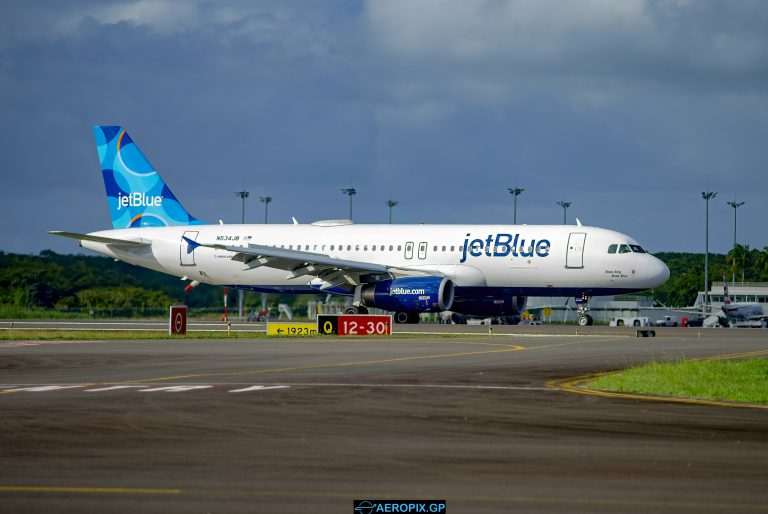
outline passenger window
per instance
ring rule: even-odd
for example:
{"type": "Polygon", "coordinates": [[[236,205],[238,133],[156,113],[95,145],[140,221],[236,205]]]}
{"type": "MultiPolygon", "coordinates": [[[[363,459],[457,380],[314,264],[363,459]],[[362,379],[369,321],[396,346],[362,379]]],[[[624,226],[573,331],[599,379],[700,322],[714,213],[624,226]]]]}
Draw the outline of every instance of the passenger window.
{"type": "Polygon", "coordinates": [[[334,251],[334,245],[331,245],[330,248],[331,251],[334,251]]]}
{"type": "Polygon", "coordinates": [[[393,245],[389,245],[389,251],[393,251],[393,245]]]}
{"type": "Polygon", "coordinates": [[[364,251],[368,252],[366,251],[368,251],[368,246],[366,245],[364,245],[364,251]]]}
{"type": "Polygon", "coordinates": [[[442,252],[445,252],[446,250],[446,246],[442,246],[442,252]]]}
{"type": "Polygon", "coordinates": [[[376,251],[377,246],[375,245],[372,246],[372,251],[376,251]]]}
{"type": "Polygon", "coordinates": [[[455,247],[454,246],[450,246],[450,250],[451,252],[455,251],[455,247]]]}
{"type": "Polygon", "coordinates": [[[616,244],[611,244],[608,248],[608,253],[611,254],[615,254],[617,250],[618,245],[616,244]]]}
{"type": "Polygon", "coordinates": [[[402,245],[398,245],[397,247],[397,251],[400,252],[402,249],[402,245]]]}
{"type": "Polygon", "coordinates": [[[352,248],[351,245],[347,245],[347,251],[351,251],[352,248]]]}
{"type": "Polygon", "coordinates": [[[438,248],[437,246],[433,246],[433,252],[437,252],[437,248],[438,248]]]}
{"type": "Polygon", "coordinates": [[[624,253],[631,253],[631,250],[628,244],[622,244],[619,249],[619,253],[623,254],[624,253]]]}

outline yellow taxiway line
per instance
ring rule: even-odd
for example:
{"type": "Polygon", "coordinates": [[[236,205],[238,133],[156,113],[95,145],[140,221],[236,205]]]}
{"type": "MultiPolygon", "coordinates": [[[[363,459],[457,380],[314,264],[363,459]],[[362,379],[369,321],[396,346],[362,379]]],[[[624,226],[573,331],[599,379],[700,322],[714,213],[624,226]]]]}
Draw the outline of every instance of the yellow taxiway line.
{"type": "Polygon", "coordinates": [[[182,489],[162,489],[140,488],[117,488],[95,487],[68,487],[46,486],[0,486],[0,492],[21,492],[44,493],[66,493],[89,494],[124,494],[147,495],[174,495],[182,493],[182,489]]]}

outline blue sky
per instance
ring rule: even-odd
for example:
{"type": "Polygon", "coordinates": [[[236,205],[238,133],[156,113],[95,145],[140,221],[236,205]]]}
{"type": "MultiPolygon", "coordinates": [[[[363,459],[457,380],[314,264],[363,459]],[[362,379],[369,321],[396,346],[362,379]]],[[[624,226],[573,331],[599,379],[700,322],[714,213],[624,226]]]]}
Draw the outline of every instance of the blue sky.
{"type": "Polygon", "coordinates": [[[264,221],[260,195],[271,195],[270,223],[347,217],[348,203],[340,188],[355,186],[354,219],[360,223],[387,222],[386,199],[396,199],[395,223],[512,223],[511,185],[526,188],[518,200],[518,222],[533,224],[562,223],[560,200],[570,200],[569,219],[630,233],[652,251],[704,251],[704,189],[720,192],[710,205],[710,249],[726,253],[733,241],[733,209],[725,203],[734,199],[747,202],[739,211],[739,241],[761,248],[768,243],[768,4],[762,1],[521,0],[515,1],[412,0],[352,1],[49,1],[0,3],[0,250],[17,252],[78,251],[74,243],[47,235],[46,230],[93,231],[109,227],[109,217],[90,125],[122,124],[192,214],[209,221],[239,222],[241,205],[233,192],[248,188],[247,221],[264,221]]]}

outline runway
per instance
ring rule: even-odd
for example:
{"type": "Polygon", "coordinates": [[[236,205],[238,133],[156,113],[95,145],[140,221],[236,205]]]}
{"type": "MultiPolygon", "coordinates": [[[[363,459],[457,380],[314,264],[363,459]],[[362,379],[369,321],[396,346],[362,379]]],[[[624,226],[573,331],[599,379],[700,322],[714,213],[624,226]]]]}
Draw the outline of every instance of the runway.
{"type": "Polygon", "coordinates": [[[547,387],[549,381],[620,368],[653,359],[686,358],[768,350],[763,330],[709,331],[705,337],[678,329],[640,340],[629,334],[496,334],[492,336],[325,339],[70,342],[8,341],[0,343],[0,512],[352,512],[353,499],[446,499],[448,512],[747,512],[768,510],[768,413],[763,410],[680,404],[580,395],[547,387]]]}

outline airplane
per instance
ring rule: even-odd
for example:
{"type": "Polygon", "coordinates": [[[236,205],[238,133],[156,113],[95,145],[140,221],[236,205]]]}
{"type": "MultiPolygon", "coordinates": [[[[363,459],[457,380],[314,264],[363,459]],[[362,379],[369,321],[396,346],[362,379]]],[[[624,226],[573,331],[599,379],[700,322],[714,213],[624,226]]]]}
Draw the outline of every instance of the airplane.
{"type": "Polygon", "coordinates": [[[49,233],[79,240],[81,247],[122,261],[202,283],[259,292],[280,293],[326,293],[352,296],[352,303],[346,312],[364,314],[371,307],[393,312],[396,323],[418,323],[420,313],[450,311],[469,316],[515,316],[524,311],[528,296],[576,297],[579,325],[592,325],[587,306],[591,296],[633,293],[658,287],[668,279],[670,271],[662,261],[645,251],[632,237],[607,229],[578,225],[425,225],[356,224],[349,220],[328,220],[305,224],[227,224],[208,224],[188,213],[122,126],[93,126],[113,227],[85,234],[54,230],[49,233]]]}
{"type": "Polygon", "coordinates": [[[722,308],[724,314],[728,325],[741,322],[763,322],[768,321],[768,315],[763,310],[761,303],[737,303],[731,302],[728,290],[728,285],[725,276],[723,277],[724,291],[724,302],[722,308]]]}

